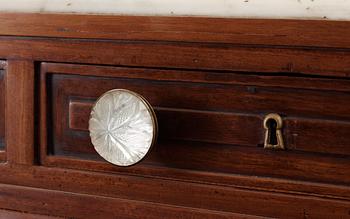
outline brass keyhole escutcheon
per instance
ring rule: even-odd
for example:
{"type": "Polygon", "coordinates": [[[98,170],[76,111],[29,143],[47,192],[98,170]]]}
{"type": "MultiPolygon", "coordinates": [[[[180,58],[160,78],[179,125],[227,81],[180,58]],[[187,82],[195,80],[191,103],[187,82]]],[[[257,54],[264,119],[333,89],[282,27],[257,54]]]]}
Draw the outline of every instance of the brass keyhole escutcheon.
{"type": "Polygon", "coordinates": [[[284,150],[285,149],[284,144],[282,133],[283,121],[280,115],[273,113],[266,115],[263,123],[265,131],[265,135],[264,148],[269,149],[280,149],[284,150]]]}

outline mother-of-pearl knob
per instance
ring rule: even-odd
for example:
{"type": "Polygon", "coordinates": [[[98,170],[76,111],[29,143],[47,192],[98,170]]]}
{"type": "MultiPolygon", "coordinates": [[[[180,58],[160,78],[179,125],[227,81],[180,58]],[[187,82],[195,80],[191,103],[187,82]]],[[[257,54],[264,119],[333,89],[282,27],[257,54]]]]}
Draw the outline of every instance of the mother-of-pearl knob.
{"type": "Polygon", "coordinates": [[[150,104],[140,95],[132,91],[121,89],[114,89],[103,94],[95,103],[90,114],[89,127],[91,141],[97,153],[104,159],[113,164],[120,166],[129,166],[137,163],[143,159],[150,150],[155,141],[157,134],[157,122],[155,114],[150,104]]]}

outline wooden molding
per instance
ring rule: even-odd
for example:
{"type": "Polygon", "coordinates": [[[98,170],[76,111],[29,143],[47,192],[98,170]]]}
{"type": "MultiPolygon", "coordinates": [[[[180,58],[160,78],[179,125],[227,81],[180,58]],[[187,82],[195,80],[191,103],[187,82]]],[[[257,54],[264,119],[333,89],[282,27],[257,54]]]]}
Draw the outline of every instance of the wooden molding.
{"type": "Polygon", "coordinates": [[[306,47],[323,47],[350,48],[350,22],[344,21],[306,20],[251,19],[214,18],[196,17],[123,16],[97,15],[57,14],[26,13],[0,13],[0,35],[7,36],[55,37],[119,40],[150,40],[171,41],[194,42],[207,42],[258,45],[297,46],[306,47]]]}
{"type": "MultiPolygon", "coordinates": [[[[252,189],[237,188],[212,184],[192,183],[155,178],[125,175],[105,174],[67,169],[39,167],[0,165],[0,170],[9,176],[0,179],[0,192],[4,195],[0,202],[0,206],[7,209],[15,209],[32,213],[87,218],[85,215],[91,214],[95,217],[94,211],[101,210],[107,214],[125,214],[119,209],[130,209],[138,207],[137,203],[151,203],[156,206],[175,206],[179,209],[196,209],[202,212],[201,217],[191,217],[187,214],[180,218],[201,218],[211,212],[220,212],[232,218],[237,215],[244,214],[265,216],[281,218],[286,215],[295,218],[301,218],[306,211],[312,217],[321,218],[331,216],[342,218],[348,214],[349,200],[336,199],[327,197],[315,197],[302,194],[288,194],[277,192],[258,191],[252,189]],[[118,206],[121,200],[130,199],[132,196],[130,207],[120,208],[107,207],[110,205],[118,206]],[[19,194],[25,194],[28,199],[22,199],[19,194]],[[40,199],[41,204],[39,209],[37,204],[40,199]],[[286,208],[286,203],[290,203],[290,207],[286,208]],[[92,209],[83,207],[89,205],[92,209]],[[1,183],[12,184],[8,186],[1,183]],[[37,187],[32,189],[27,187],[37,187]],[[276,208],[281,209],[276,212],[276,208]],[[93,198],[93,204],[90,203],[93,198]],[[74,206],[69,208],[66,206],[74,206]]],[[[175,208],[160,210],[159,215],[154,212],[149,216],[172,218],[164,215],[167,211],[171,214],[176,213],[175,208]]],[[[128,215],[132,215],[137,212],[124,213],[128,215]]],[[[328,186],[328,190],[333,188],[328,186]]]]}
{"type": "Polygon", "coordinates": [[[0,191],[3,195],[0,201],[2,208],[24,212],[30,212],[35,214],[22,216],[6,213],[0,211],[0,216],[4,215],[8,218],[19,219],[23,218],[54,219],[54,217],[37,215],[37,214],[48,215],[67,218],[145,218],[153,219],[160,218],[189,218],[198,219],[202,218],[213,219],[224,219],[228,218],[247,219],[258,219],[263,217],[247,215],[239,213],[235,213],[188,207],[170,205],[151,202],[131,200],[119,198],[114,198],[103,196],[97,196],[52,190],[34,188],[19,186],[0,184],[0,191]]]}
{"type": "Polygon", "coordinates": [[[9,162],[29,165],[33,164],[34,156],[34,66],[33,62],[24,60],[9,60],[8,63],[6,78],[5,117],[5,138],[7,153],[7,158],[9,162]]]}

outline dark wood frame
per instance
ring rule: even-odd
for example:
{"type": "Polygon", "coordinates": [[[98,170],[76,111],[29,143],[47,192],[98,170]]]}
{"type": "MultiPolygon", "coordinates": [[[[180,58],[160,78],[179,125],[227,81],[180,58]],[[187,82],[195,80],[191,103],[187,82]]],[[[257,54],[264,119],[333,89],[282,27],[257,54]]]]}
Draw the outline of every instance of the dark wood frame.
{"type": "MultiPolygon", "coordinates": [[[[197,18],[187,17],[151,17],[86,15],[1,13],[0,18],[0,58],[7,61],[5,112],[7,163],[0,163],[0,189],[3,195],[0,201],[0,208],[59,216],[88,217],[99,209],[101,217],[116,215],[124,217],[136,217],[150,213],[150,218],[156,218],[168,213],[168,218],[175,218],[179,216],[200,218],[245,217],[241,214],[281,217],[288,215],[292,217],[305,217],[309,215],[316,217],[340,217],[349,214],[350,188],[346,186],[259,177],[253,178],[238,175],[220,176],[221,183],[197,183],[185,181],[173,181],[163,178],[150,178],[134,175],[114,174],[40,166],[38,162],[38,119],[34,116],[38,111],[37,106],[39,98],[36,92],[37,62],[58,62],[153,68],[205,70],[215,70],[223,73],[239,71],[256,73],[263,72],[273,75],[302,75],[344,79],[348,80],[350,73],[350,22],[340,21],[272,20],[254,19],[197,18]],[[91,204],[92,195],[97,202],[90,210],[80,208],[91,204]],[[217,197],[217,205],[213,205],[210,198],[217,197]],[[157,193],[146,192],[157,187],[157,193]],[[142,209],[136,213],[129,209],[135,208],[142,209]],[[111,207],[117,205],[124,206],[119,209],[111,207]],[[151,203],[158,202],[155,207],[151,208],[151,203]],[[284,203],[290,203],[290,207],[286,208],[284,203]],[[235,181],[235,186],[226,184],[235,181]],[[111,204],[106,206],[106,199],[111,204]],[[136,200],[125,200],[131,197],[136,200]],[[27,198],[21,198],[24,193],[27,198]]],[[[5,158],[4,153],[0,153],[0,158],[5,158]]],[[[199,177],[206,177],[193,171],[199,177]]]]}

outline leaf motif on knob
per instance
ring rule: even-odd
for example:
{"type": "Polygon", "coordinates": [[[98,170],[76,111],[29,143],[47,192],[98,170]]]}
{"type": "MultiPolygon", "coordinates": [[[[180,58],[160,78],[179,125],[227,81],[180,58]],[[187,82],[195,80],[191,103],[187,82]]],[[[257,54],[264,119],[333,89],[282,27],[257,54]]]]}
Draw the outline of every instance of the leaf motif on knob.
{"type": "Polygon", "coordinates": [[[139,162],[148,152],[153,142],[155,127],[155,122],[150,107],[141,97],[130,91],[126,90],[116,89],[106,93],[99,98],[92,109],[89,124],[90,137],[96,151],[100,155],[109,162],[119,166],[128,166],[139,162]]]}

